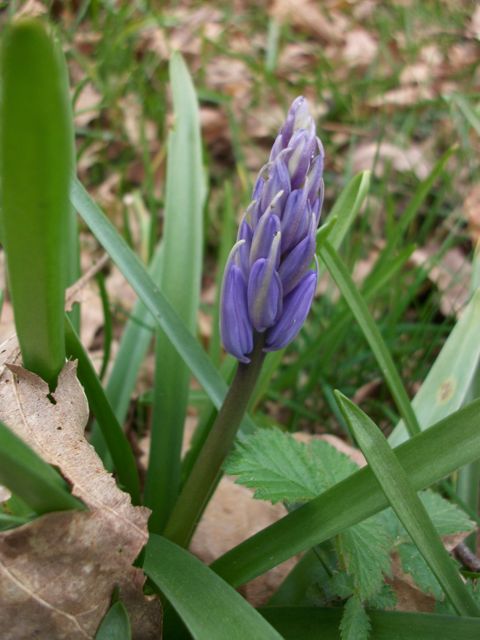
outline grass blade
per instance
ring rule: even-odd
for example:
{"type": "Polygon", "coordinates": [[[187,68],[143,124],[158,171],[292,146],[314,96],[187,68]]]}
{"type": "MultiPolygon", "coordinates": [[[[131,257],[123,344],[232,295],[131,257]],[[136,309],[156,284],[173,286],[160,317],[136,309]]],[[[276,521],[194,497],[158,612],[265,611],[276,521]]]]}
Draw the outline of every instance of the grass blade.
{"type": "MultiPolygon", "coordinates": [[[[336,535],[347,528],[386,508],[388,502],[370,468],[365,467],[330,489],[317,498],[302,506],[233,549],[213,563],[212,568],[230,584],[238,586],[250,580],[298,553],[314,546],[336,535]]],[[[458,468],[480,458],[480,432],[478,428],[478,418],[480,410],[480,400],[477,400],[396,448],[395,452],[415,490],[423,489],[440,480],[458,468]]]]}
{"type": "Polygon", "coordinates": [[[65,329],[66,347],[69,356],[78,360],[77,375],[85,390],[90,407],[98,422],[110,453],[120,482],[132,497],[134,504],[140,504],[140,488],[135,459],[127,439],[111,408],[94,368],[77,335],[69,318],[65,316],[65,329]]]}
{"type": "Polygon", "coordinates": [[[178,613],[194,638],[201,640],[223,640],[227,637],[231,640],[244,640],[248,638],[256,638],[281,640],[281,637],[254,608],[249,605],[235,590],[224,582],[199,560],[183,549],[162,537],[152,534],[147,545],[143,570],[162,592],[178,613]]]}
{"type": "Polygon", "coordinates": [[[131,629],[128,614],[123,604],[118,600],[109,610],[102,621],[98,630],[95,636],[95,640],[131,640],[131,629]]]}
{"type": "Polygon", "coordinates": [[[335,395],[340,408],[381,487],[396,514],[439,582],[458,614],[468,616],[480,616],[480,610],[467,589],[435,529],[425,507],[410,483],[406,473],[381,432],[369,417],[345,396],[337,391],[335,395]]]}
{"type": "Polygon", "coordinates": [[[399,374],[377,326],[364,300],[348,272],[347,268],[334,248],[327,240],[319,250],[319,254],[326,265],[363,332],[365,337],[368,342],[389,387],[398,409],[410,434],[414,435],[420,432],[420,427],[399,374]]]}
{"type": "MultiPolygon", "coordinates": [[[[71,194],[72,202],[87,225],[105,249],[152,315],[156,323],[160,325],[216,407],[220,407],[226,394],[227,386],[222,377],[199,344],[184,325],[181,319],[155,284],[138,258],[93,201],[77,179],[71,184],[71,194]]],[[[252,432],[255,427],[253,421],[247,415],[242,422],[243,431],[252,432]]]]}
{"type": "MultiPolygon", "coordinates": [[[[164,222],[162,267],[159,284],[160,289],[193,335],[196,331],[201,282],[203,241],[203,207],[206,191],[202,158],[200,123],[198,104],[194,87],[188,70],[180,54],[174,52],[170,64],[170,81],[172,88],[175,119],[175,126],[169,137],[164,222]]],[[[145,489],[145,504],[153,510],[149,525],[152,531],[160,532],[164,527],[179,490],[181,446],[187,406],[190,374],[188,368],[162,329],[158,329],[156,338],[154,394],[150,454],[145,489]]]]}
{"type": "MultiPolygon", "coordinates": [[[[467,395],[475,376],[480,357],[480,341],[478,337],[478,328],[480,324],[480,290],[473,297],[449,336],[429,373],[412,402],[412,406],[415,411],[421,429],[425,429],[434,423],[455,411],[466,401],[467,395]]],[[[389,443],[394,447],[408,439],[408,434],[402,419],[397,425],[389,437],[389,443]]]]}
{"type": "Polygon", "coordinates": [[[6,426],[0,421],[0,482],[25,502],[39,515],[50,512],[74,509],[84,509],[82,503],[70,494],[66,484],[59,474],[49,465],[44,461],[6,426]]]}
{"type": "Polygon", "coordinates": [[[69,219],[71,212],[68,196],[74,150],[72,119],[66,69],[62,53],[40,21],[28,18],[13,22],[3,35],[1,57],[0,155],[2,232],[6,253],[16,327],[25,367],[38,374],[53,387],[65,360],[64,327],[64,296],[68,266],[69,219]]]}
{"type": "MultiPolygon", "coordinates": [[[[368,612],[372,627],[369,640],[458,640],[476,640],[480,635],[480,619],[472,617],[461,617],[420,613],[412,613],[392,611],[380,611],[372,610],[368,612]]],[[[293,607],[263,607],[258,610],[282,635],[285,640],[338,640],[340,623],[343,613],[343,608],[301,607],[293,607]]]]}

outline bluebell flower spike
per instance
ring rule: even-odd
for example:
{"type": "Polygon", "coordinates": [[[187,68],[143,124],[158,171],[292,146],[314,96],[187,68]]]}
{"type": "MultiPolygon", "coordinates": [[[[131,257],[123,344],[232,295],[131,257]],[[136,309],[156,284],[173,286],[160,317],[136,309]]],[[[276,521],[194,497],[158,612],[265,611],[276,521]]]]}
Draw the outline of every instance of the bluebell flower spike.
{"type": "Polygon", "coordinates": [[[318,267],[311,268],[315,258],[316,232],[320,217],[324,191],[323,176],[324,152],[305,98],[301,96],[294,100],[271,150],[269,161],[259,172],[253,191],[252,200],[240,224],[236,243],[231,252],[225,270],[221,296],[221,335],[225,350],[243,363],[248,363],[257,337],[262,336],[264,351],[274,351],[284,348],[296,337],[307,317],[316,290],[318,267]]]}

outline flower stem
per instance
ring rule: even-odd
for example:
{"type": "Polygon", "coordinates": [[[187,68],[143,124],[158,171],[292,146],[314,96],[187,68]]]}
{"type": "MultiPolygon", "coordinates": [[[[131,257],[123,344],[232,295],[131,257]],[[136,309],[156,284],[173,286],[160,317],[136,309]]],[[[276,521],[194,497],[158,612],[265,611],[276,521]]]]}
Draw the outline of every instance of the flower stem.
{"type": "Polygon", "coordinates": [[[265,355],[263,351],[263,338],[255,341],[254,349],[251,355],[251,362],[247,364],[239,363],[235,376],[206,441],[178,498],[164,532],[165,537],[182,546],[188,546],[192,535],[211,494],[221,476],[223,463],[231,448],[238,429],[259,376],[265,355]]]}

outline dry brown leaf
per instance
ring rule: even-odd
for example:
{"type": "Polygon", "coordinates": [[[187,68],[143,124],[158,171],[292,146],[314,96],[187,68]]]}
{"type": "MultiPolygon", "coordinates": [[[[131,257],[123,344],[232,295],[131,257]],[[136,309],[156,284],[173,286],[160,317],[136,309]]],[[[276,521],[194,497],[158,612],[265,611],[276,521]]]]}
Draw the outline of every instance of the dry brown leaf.
{"type": "Polygon", "coordinates": [[[311,0],[274,0],[271,9],[271,15],[282,22],[289,22],[298,28],[305,32],[313,35],[326,42],[334,43],[341,42],[346,29],[345,18],[340,14],[328,11],[328,19],[319,7],[319,5],[311,0]]]}
{"type": "Polygon", "coordinates": [[[353,157],[354,172],[375,168],[376,175],[382,176],[387,164],[391,164],[393,168],[400,172],[411,171],[415,173],[419,180],[423,180],[428,176],[431,170],[431,164],[425,157],[424,153],[418,146],[410,145],[406,150],[385,141],[379,144],[375,142],[369,142],[358,146],[355,150],[353,157]]]}
{"type": "Polygon", "coordinates": [[[74,119],[76,127],[84,127],[99,116],[102,97],[92,84],[88,81],[83,87],[75,103],[75,115],[74,119]]]}
{"type": "Polygon", "coordinates": [[[436,285],[441,295],[440,302],[440,308],[445,317],[454,314],[459,315],[468,300],[472,269],[471,265],[462,251],[457,247],[451,249],[444,254],[440,261],[431,262],[440,251],[438,244],[432,242],[424,247],[416,249],[410,257],[410,261],[417,266],[424,267],[430,265],[428,275],[430,281],[436,285]]]}
{"type": "Polygon", "coordinates": [[[367,66],[373,61],[377,54],[378,48],[378,43],[369,32],[361,28],[358,28],[347,31],[343,52],[343,56],[345,60],[350,67],[363,67],[367,66]]]}
{"type": "Polygon", "coordinates": [[[470,190],[465,199],[463,207],[466,220],[468,221],[470,236],[474,244],[480,245],[480,185],[476,183],[470,190]]]}
{"type": "Polygon", "coordinates": [[[368,101],[368,104],[373,107],[402,106],[410,106],[422,101],[434,99],[434,92],[430,87],[422,85],[410,85],[408,86],[403,86],[390,90],[379,96],[368,101]]]}
{"type": "Polygon", "coordinates": [[[156,142],[158,135],[156,124],[149,120],[143,122],[144,132],[141,131],[142,121],[142,107],[135,94],[130,94],[119,101],[119,106],[123,114],[123,120],[125,131],[130,142],[134,147],[139,148],[142,143],[142,134],[146,142],[151,143],[156,142]]]}
{"type": "Polygon", "coordinates": [[[141,571],[131,566],[147,540],[148,509],[132,506],[130,497],[118,488],[112,476],[106,472],[94,450],[83,436],[88,416],[88,406],[83,390],[76,377],[76,363],[68,362],[62,371],[53,397],[55,404],[49,399],[48,385],[37,376],[14,363],[17,358],[15,340],[3,347],[0,365],[0,419],[37,452],[44,460],[57,467],[72,486],[72,493],[86,504],[90,511],[49,514],[19,528],[0,534],[0,599],[4,629],[9,630],[5,640],[34,637],[38,640],[92,638],[109,605],[112,592],[116,584],[129,592],[134,586],[138,607],[144,603],[142,588],[144,578],[141,571]]]}

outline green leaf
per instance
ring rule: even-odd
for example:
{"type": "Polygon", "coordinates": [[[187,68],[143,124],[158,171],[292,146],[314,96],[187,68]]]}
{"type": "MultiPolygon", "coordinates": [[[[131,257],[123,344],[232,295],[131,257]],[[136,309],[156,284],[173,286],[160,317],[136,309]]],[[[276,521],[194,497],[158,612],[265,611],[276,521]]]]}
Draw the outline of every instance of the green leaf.
{"type": "MultiPolygon", "coordinates": [[[[480,358],[480,340],[478,340],[478,328],[480,324],[480,290],[473,297],[449,336],[429,373],[412,402],[421,429],[425,429],[436,422],[457,410],[465,401],[475,375],[480,358]]],[[[404,422],[400,421],[395,428],[389,438],[390,445],[395,446],[405,441],[408,437],[404,422]]]]}
{"type": "Polygon", "coordinates": [[[110,453],[120,482],[132,497],[134,504],[140,504],[140,487],[135,458],[127,438],[116,418],[108,401],[91,361],[73,327],[68,317],[65,315],[65,332],[67,354],[78,361],[78,377],[85,390],[90,408],[97,419],[110,453]]]}
{"type": "Polygon", "coordinates": [[[53,468],[44,461],[6,426],[0,421],[0,484],[4,485],[28,504],[36,513],[41,514],[57,511],[84,508],[81,502],[72,496],[68,491],[66,483],[53,468]]]}
{"type": "MultiPolygon", "coordinates": [[[[480,622],[479,618],[417,613],[376,611],[372,610],[368,612],[372,628],[369,640],[460,640],[477,640],[480,635],[480,622]]],[[[288,607],[261,607],[260,612],[282,635],[285,640],[338,640],[340,620],[344,610],[339,608],[305,607],[288,607]]]]}
{"type": "MultiPolygon", "coordinates": [[[[155,284],[138,258],[128,246],[124,240],[90,197],[78,180],[74,180],[71,185],[71,201],[91,231],[109,254],[133,289],[151,313],[156,323],[163,329],[178,352],[193,374],[206,391],[215,406],[219,408],[222,404],[227,390],[226,383],[200,345],[191,334],[181,319],[155,284]]],[[[244,433],[252,432],[256,427],[250,417],[246,416],[241,423],[244,433]]]]}
{"type": "Polygon", "coordinates": [[[379,429],[360,409],[339,392],[336,392],[337,401],[365,456],[392,507],[425,560],[437,578],[446,594],[460,615],[480,615],[480,610],[466,589],[431,521],[425,508],[412,486],[404,469],[379,429]]]}
{"type": "MultiPolygon", "coordinates": [[[[206,193],[204,169],[202,159],[201,133],[198,103],[191,77],[181,55],[174,52],[170,64],[170,82],[172,87],[175,121],[174,128],[169,137],[168,146],[162,265],[159,287],[193,336],[196,331],[202,270],[203,232],[203,207],[206,193]]],[[[188,401],[190,374],[188,368],[163,330],[159,329],[156,337],[154,393],[150,454],[145,487],[145,503],[153,512],[148,525],[152,531],[160,532],[165,525],[178,493],[180,482],[180,462],[183,431],[188,401]]]]}
{"type": "Polygon", "coordinates": [[[356,596],[352,596],[346,603],[340,625],[341,640],[368,640],[371,627],[370,621],[368,615],[365,610],[360,599],[356,596]]]}
{"type": "Polygon", "coordinates": [[[378,328],[363,298],[352,279],[346,266],[334,248],[327,240],[320,249],[319,254],[324,262],[349,306],[365,337],[375,357],[389,387],[398,409],[406,424],[411,436],[421,431],[400,376],[378,328]]]}
{"type": "Polygon", "coordinates": [[[2,213],[2,235],[5,247],[16,328],[25,367],[38,374],[53,387],[65,360],[64,327],[64,295],[69,264],[69,218],[72,214],[68,198],[70,177],[74,154],[72,118],[66,68],[61,48],[57,46],[44,24],[32,18],[24,18],[12,22],[2,35],[0,85],[0,178],[2,186],[0,193],[0,209],[2,213]]]}
{"type": "MultiPolygon", "coordinates": [[[[314,440],[308,445],[297,441],[292,436],[277,429],[260,430],[238,445],[226,464],[226,472],[239,477],[236,482],[255,489],[254,497],[274,502],[283,501],[293,503],[304,502],[316,497],[324,491],[355,472],[359,468],[347,456],[323,440],[314,440]]],[[[348,571],[353,577],[356,590],[362,600],[366,600],[376,594],[382,587],[384,574],[390,574],[390,551],[393,540],[384,523],[384,518],[378,515],[348,529],[340,535],[340,548],[348,571]]]]}
{"type": "Polygon", "coordinates": [[[381,513],[355,525],[339,535],[341,552],[346,564],[347,571],[353,578],[356,593],[362,601],[368,600],[378,594],[383,585],[384,575],[391,574],[391,564],[390,553],[392,545],[392,539],[384,523],[384,519],[381,513]]]}
{"type": "Polygon", "coordinates": [[[101,624],[95,636],[95,640],[131,640],[131,629],[128,614],[123,604],[118,600],[109,610],[103,619],[101,624]]]}
{"type": "Polygon", "coordinates": [[[155,534],[151,534],[146,550],[145,560],[143,566],[145,572],[170,602],[182,619],[193,637],[200,640],[223,640],[227,637],[231,640],[244,640],[248,638],[256,638],[281,640],[281,636],[231,587],[223,581],[199,560],[177,545],[155,534]]]}
{"type": "Polygon", "coordinates": [[[381,610],[388,609],[393,609],[397,604],[397,597],[395,592],[392,587],[388,584],[383,584],[381,590],[373,597],[369,598],[368,603],[368,607],[381,610]]]}
{"type": "Polygon", "coordinates": [[[329,241],[335,249],[339,248],[352,225],[364,202],[369,190],[371,173],[368,171],[363,171],[352,178],[335,202],[329,216],[337,216],[337,222],[329,237],[329,241]]]}
{"type": "Polygon", "coordinates": [[[275,503],[281,501],[293,503],[307,501],[315,497],[334,484],[354,472],[358,467],[346,456],[324,441],[318,440],[307,445],[294,439],[291,435],[276,429],[263,429],[248,437],[239,443],[227,461],[225,470],[228,474],[238,476],[237,483],[255,489],[254,497],[275,503]]]}
{"type": "Polygon", "coordinates": [[[431,594],[438,600],[443,600],[443,591],[441,586],[415,545],[406,543],[398,546],[398,552],[403,571],[408,574],[410,574],[414,581],[423,592],[431,594]]]}
{"type": "MultiPolygon", "coordinates": [[[[239,586],[300,552],[315,546],[387,507],[388,502],[371,469],[367,467],[359,470],[346,479],[231,550],[213,563],[212,568],[231,584],[239,586]]],[[[478,428],[478,417],[480,410],[480,400],[476,400],[394,450],[415,490],[420,490],[438,481],[456,469],[480,457],[480,432],[478,428]]]]}

